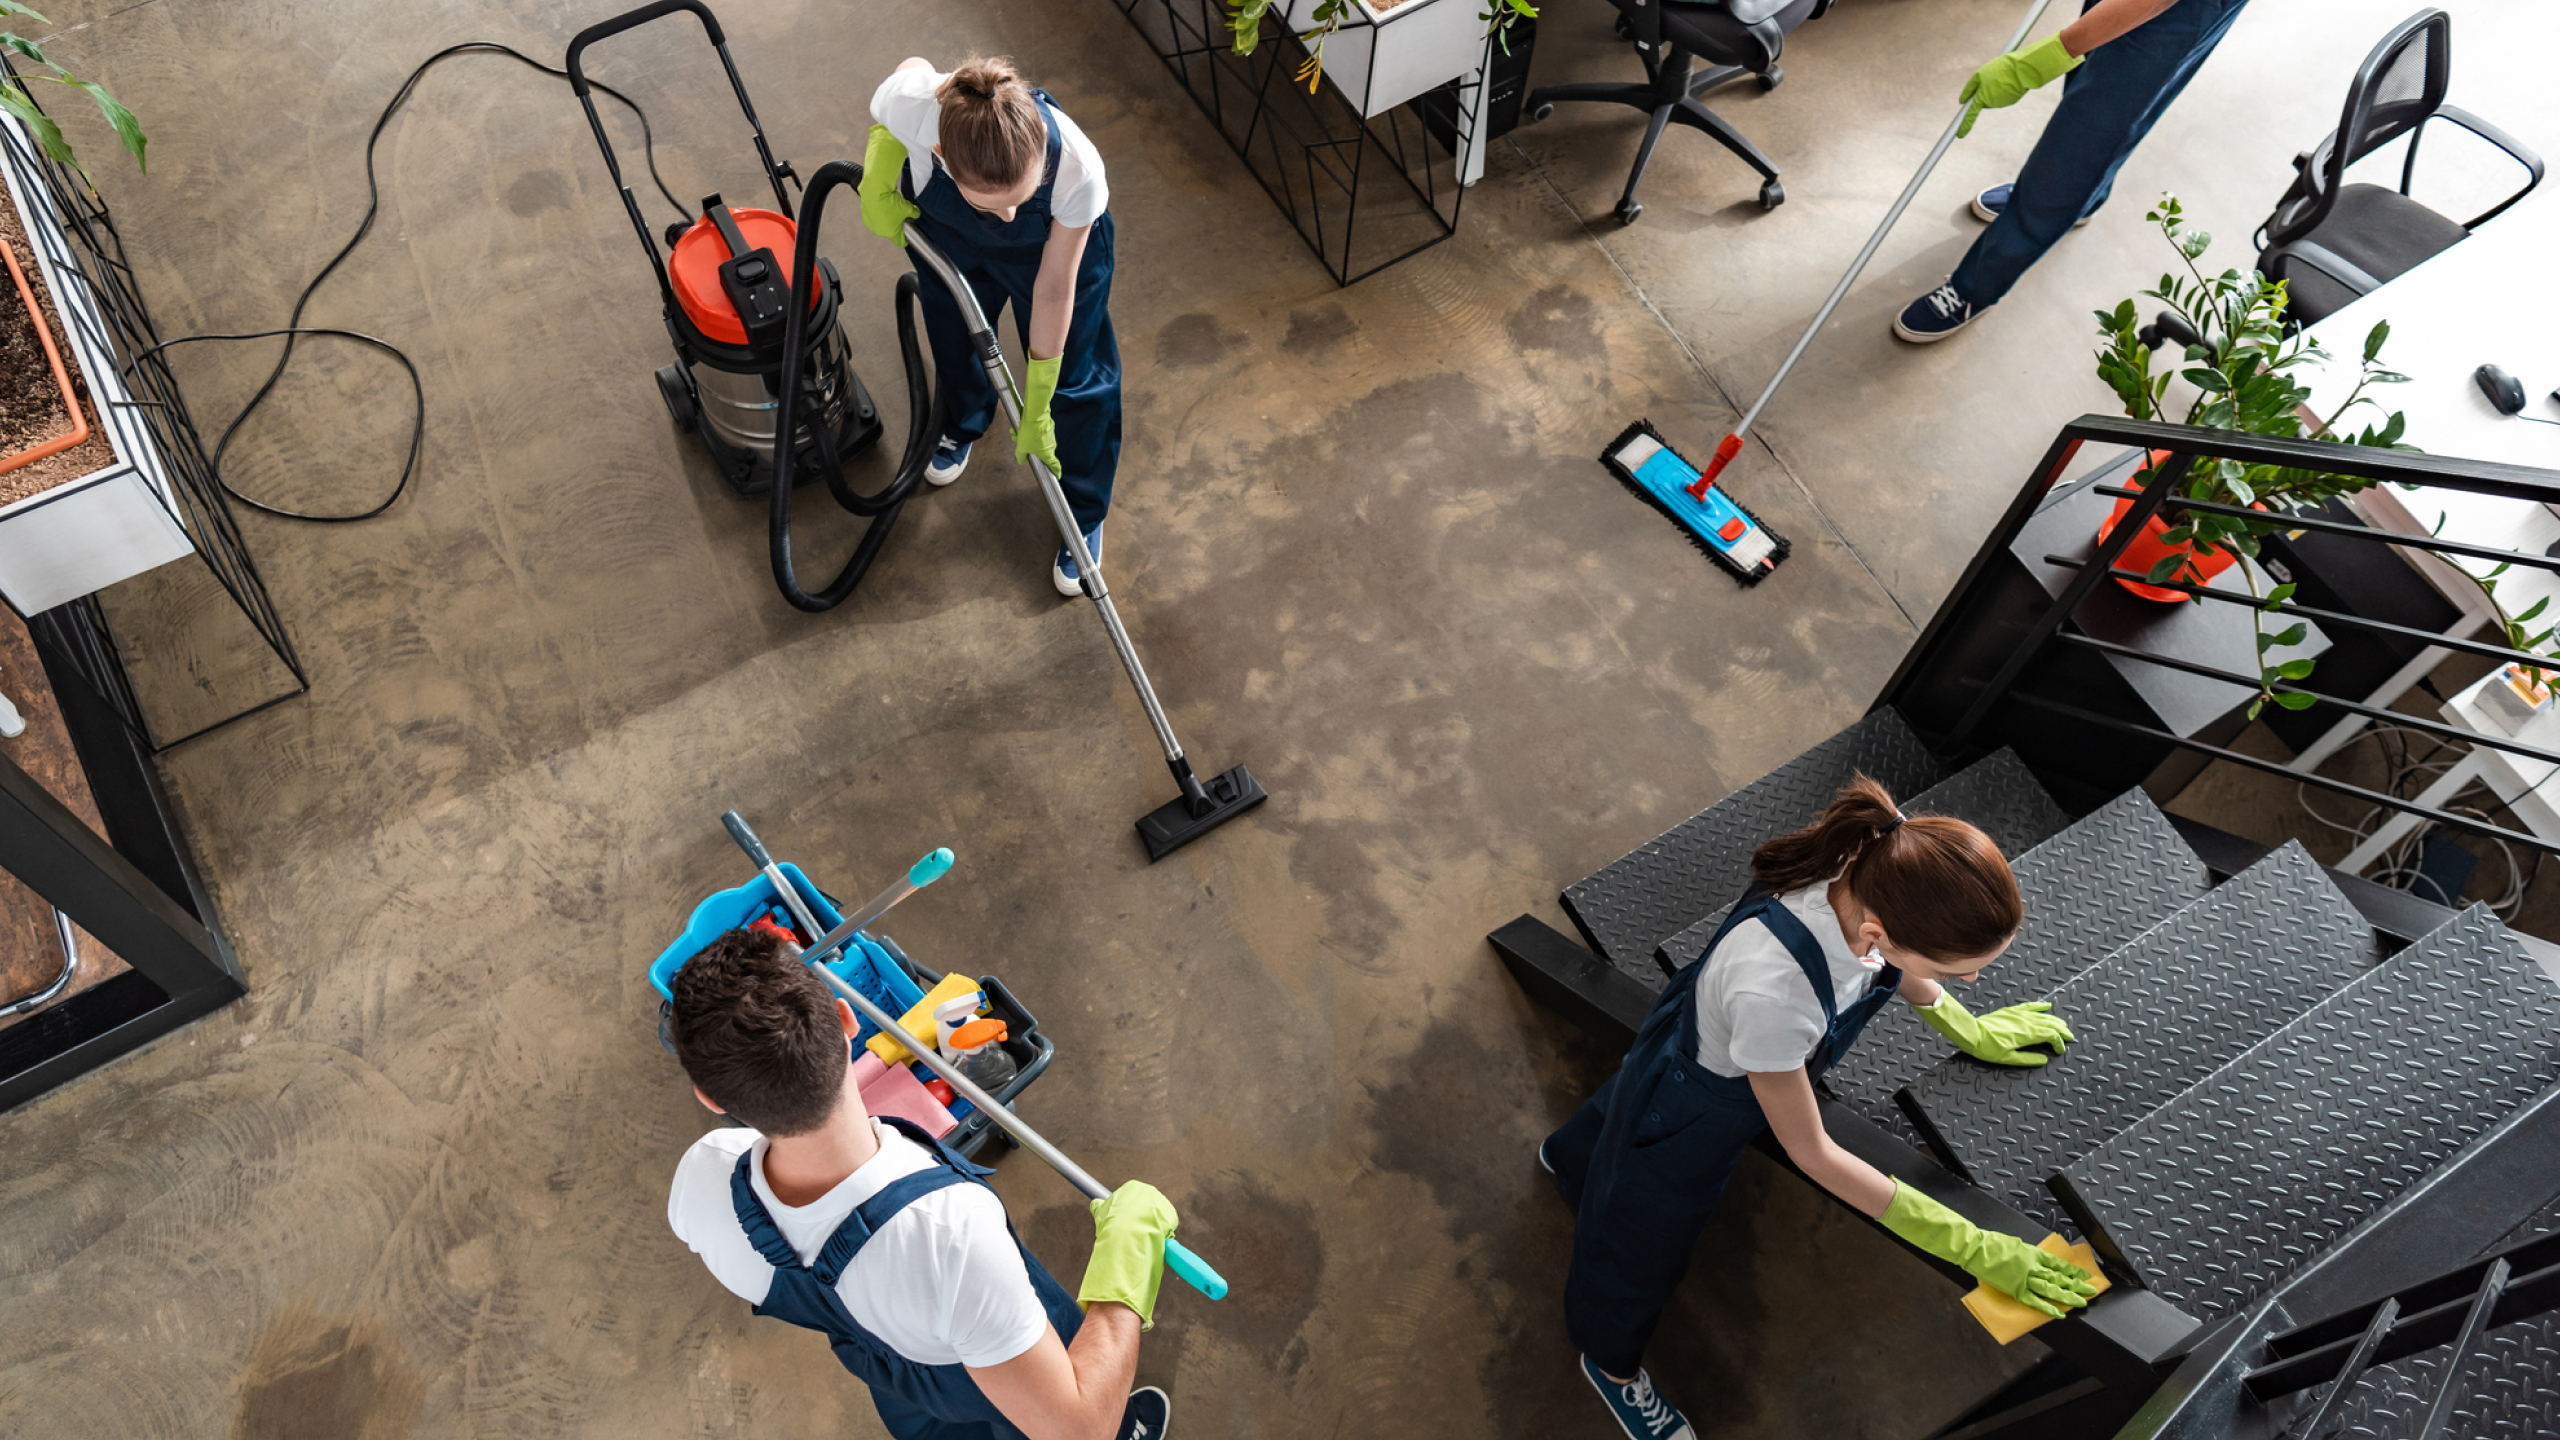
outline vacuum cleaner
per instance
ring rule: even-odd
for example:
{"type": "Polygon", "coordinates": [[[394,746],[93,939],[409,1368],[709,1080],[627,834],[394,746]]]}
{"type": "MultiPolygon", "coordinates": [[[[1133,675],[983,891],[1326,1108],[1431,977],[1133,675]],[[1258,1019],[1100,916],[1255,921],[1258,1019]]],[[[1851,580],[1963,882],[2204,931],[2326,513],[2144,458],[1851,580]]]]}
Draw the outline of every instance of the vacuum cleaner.
{"type": "Polygon", "coordinates": [[[908,447],[896,477],[877,493],[857,493],[844,479],[845,465],[875,445],[883,430],[873,399],[853,368],[839,317],[843,285],[831,262],[814,261],[815,285],[794,286],[810,272],[787,269],[792,260],[809,267],[783,179],[801,183],[789,163],[775,161],[716,18],[700,0],[657,0],[582,30],[568,46],[565,68],[656,279],[675,360],[655,371],[658,388],[672,419],[701,442],[724,480],[740,495],[770,497],[770,545],[777,584],[790,604],[812,613],[834,608],[859,584],[922,476],[938,426],[914,325],[913,277],[901,282],[900,338],[908,375],[912,414],[908,447]],[[592,98],[581,60],[588,45],[680,11],[695,15],[718,56],[745,118],[774,199],[774,208],[732,207],[717,193],[703,197],[698,218],[669,225],[662,258],[592,98]],[[815,593],[799,585],[790,550],[789,519],[792,490],[822,479],[840,507],[871,520],[843,572],[815,593]],[[785,305],[801,295],[806,325],[786,326],[785,305]],[[797,407],[782,404],[783,386],[795,383],[804,389],[797,407]],[[797,423],[788,444],[776,444],[785,423],[797,423]]]}
{"type": "MultiPolygon", "coordinates": [[[[576,35],[565,66],[656,275],[678,361],[657,373],[671,413],[700,437],[741,494],[760,489],[771,498],[770,546],[776,582],[789,603],[809,612],[833,608],[856,586],[928,464],[943,420],[917,337],[918,278],[909,272],[897,284],[899,338],[910,398],[909,440],[896,477],[876,495],[855,494],[842,479],[843,462],[875,442],[881,429],[869,396],[851,369],[838,317],[841,287],[835,268],[816,254],[825,199],[839,186],[859,186],[861,166],[841,159],[824,164],[806,183],[796,220],[781,180],[799,176],[774,161],[716,19],[700,0],[655,0],[576,35]],[[672,262],[663,262],[592,101],[580,61],[588,44],[680,11],[696,15],[720,59],[747,120],[778,209],[730,211],[717,196],[706,197],[700,219],[669,228],[672,262]],[[788,539],[792,489],[812,477],[822,477],[841,506],[873,519],[844,572],[818,593],[797,584],[788,539]]],[[[1180,795],[1138,819],[1137,828],[1152,862],[1267,800],[1267,792],[1243,764],[1203,780],[1196,774],[1145,672],[1056,476],[1035,456],[1029,462],[1065,544],[1159,741],[1180,795]]],[[[910,223],[906,244],[955,297],[969,336],[1013,429],[1021,423],[1021,398],[993,329],[966,278],[910,223]]]]}

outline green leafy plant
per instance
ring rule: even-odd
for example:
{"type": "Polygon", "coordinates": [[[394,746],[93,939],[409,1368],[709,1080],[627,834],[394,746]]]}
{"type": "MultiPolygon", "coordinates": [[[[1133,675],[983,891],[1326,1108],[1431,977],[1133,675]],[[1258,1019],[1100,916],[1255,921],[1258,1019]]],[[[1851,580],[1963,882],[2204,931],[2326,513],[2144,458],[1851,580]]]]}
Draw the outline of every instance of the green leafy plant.
{"type": "MultiPolygon", "coordinates": [[[[2169,272],[2145,295],[2166,303],[2198,340],[2155,372],[2160,355],[2145,343],[2134,299],[2095,313],[2105,345],[2096,352],[2097,370],[2136,420],[2169,420],[2171,380],[2183,379],[2197,392],[2178,419],[2186,424],[2270,436],[2403,450],[2404,417],[2397,411],[2349,436],[2337,428],[2359,406],[2381,407],[2367,390],[2407,379],[2379,363],[2390,325],[2379,321],[2363,340],[2357,384],[2327,418],[2305,418],[2311,390],[2290,373],[2308,361],[2326,361],[2329,352],[2306,333],[2285,334],[2286,282],[2231,268],[2209,278],[2197,264],[2211,244],[2211,234],[2187,225],[2179,199],[2167,193],[2146,216],[2179,253],[2185,273],[2169,272]]],[[[2150,568],[2150,583],[2204,582],[2198,561],[2225,552],[2255,560],[2263,537],[2283,530],[2285,518],[2372,487],[2373,480],[2310,469],[2198,457],[2176,498],[2262,510],[2265,519],[2181,511],[2159,539],[2178,550],[2150,568]]],[[[2314,662],[2306,657],[2270,662],[2269,653],[2301,643],[2308,631],[2300,622],[2271,632],[2267,626],[2296,587],[2279,583],[2261,595],[2254,572],[2244,565],[2241,573],[2260,605],[2253,611],[2261,684],[2247,711],[2252,720],[2270,703],[2289,709],[2308,709],[2316,697],[2286,685],[2309,677],[2314,662]]],[[[2146,466],[2134,480],[2139,487],[2159,478],[2157,466],[2146,466]]]]}
{"type": "MultiPolygon", "coordinates": [[[[0,30],[0,46],[50,71],[32,78],[65,85],[89,96],[115,131],[139,168],[147,171],[144,152],[148,141],[135,115],[99,84],[81,79],[47,57],[37,42],[0,30]]],[[[17,118],[34,135],[49,159],[72,166],[86,181],[89,177],[55,120],[39,110],[21,79],[0,78],[0,110],[17,118]]],[[[46,17],[15,0],[0,0],[0,19],[22,15],[40,25],[50,25],[46,17]]]]}
{"type": "MultiPolygon", "coordinates": [[[[1299,65],[1294,77],[1313,93],[1322,72],[1325,44],[1344,22],[1357,17],[1357,0],[1319,0],[1310,14],[1311,26],[1297,36],[1308,48],[1308,58],[1299,65]]],[[[1233,54],[1248,57],[1258,48],[1261,24],[1275,0],[1228,0],[1233,54]]],[[[1507,56],[1510,28],[1521,18],[1535,19],[1539,12],[1529,0],[1486,0],[1488,8],[1477,14],[1507,56]]]]}

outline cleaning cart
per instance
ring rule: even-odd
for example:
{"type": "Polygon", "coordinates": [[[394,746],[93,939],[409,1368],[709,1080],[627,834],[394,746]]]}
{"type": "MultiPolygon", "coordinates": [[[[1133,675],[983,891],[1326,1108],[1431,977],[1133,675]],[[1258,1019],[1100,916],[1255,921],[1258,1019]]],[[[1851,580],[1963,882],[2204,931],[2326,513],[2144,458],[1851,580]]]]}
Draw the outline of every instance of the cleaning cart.
{"type": "MultiPolygon", "coordinates": [[[[649,979],[661,996],[659,1038],[672,1051],[668,1025],[674,975],[685,962],[727,930],[768,922],[788,933],[795,928],[789,906],[769,875],[759,874],[744,884],[709,895],[694,908],[683,932],[650,966],[649,979]]],[[[863,1083],[862,1093],[877,1113],[895,1113],[916,1121],[964,1157],[973,1159],[991,1138],[1010,1149],[1011,1140],[968,1100],[956,1097],[947,1105],[928,1094],[911,1061],[902,1061],[863,1083]]],[[[889,936],[864,933],[847,943],[841,956],[824,964],[827,970],[893,1016],[905,1016],[947,977],[909,957],[889,936]]],[[[1047,1069],[1056,1049],[1035,1018],[996,976],[977,977],[986,1004],[981,1014],[1007,1024],[1002,1047],[1018,1068],[1015,1075],[993,1093],[1008,1108],[1047,1069]]],[[[813,884],[797,866],[784,861],[774,866],[817,922],[831,931],[844,920],[840,904],[813,884]]],[[[865,1017],[853,1044],[859,1053],[882,1031],[865,1017]]]]}

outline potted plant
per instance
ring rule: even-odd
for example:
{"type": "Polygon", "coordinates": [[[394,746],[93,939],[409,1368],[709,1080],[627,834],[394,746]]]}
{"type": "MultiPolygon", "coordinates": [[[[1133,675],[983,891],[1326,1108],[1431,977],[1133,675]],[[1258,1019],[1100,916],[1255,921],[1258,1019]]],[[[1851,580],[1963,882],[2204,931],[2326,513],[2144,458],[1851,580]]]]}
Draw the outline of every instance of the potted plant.
{"type": "MultiPolygon", "coordinates": [[[[78,268],[58,214],[55,161],[88,186],[90,180],[58,123],[38,106],[14,68],[0,78],[0,244],[10,252],[0,283],[0,410],[0,590],[23,613],[37,613],[189,553],[193,547],[176,516],[159,456],[135,413],[94,294],[78,268]]],[[[0,32],[0,55],[45,67],[32,77],[89,95],[140,166],[147,142],[133,114],[97,83],[80,79],[48,59],[39,43],[0,32]]],[[[43,24],[45,18],[14,0],[0,0],[0,19],[23,16],[43,24]]]]}
{"type": "Polygon", "coordinates": [[[1373,117],[1479,67],[1488,35],[1508,51],[1508,30],[1516,20],[1538,15],[1530,0],[1481,0],[1486,7],[1470,15],[1464,0],[1227,0],[1233,53],[1251,55],[1258,46],[1262,22],[1275,8],[1307,47],[1308,56],[1295,75],[1312,92],[1320,76],[1328,76],[1364,117],[1373,117]],[[1338,43],[1341,51],[1328,59],[1328,47],[1338,43]]]}
{"type": "MultiPolygon", "coordinates": [[[[2350,436],[2337,427],[2357,407],[2380,404],[2366,393],[2372,386],[2406,380],[2379,363],[2390,325],[2378,321],[2363,341],[2358,379],[2346,400],[2325,418],[2306,420],[2304,407],[2312,392],[2289,372],[2328,355],[2317,339],[2285,328],[2286,282],[2231,268],[2209,277],[2197,266],[2212,237],[2186,224],[2178,198],[2167,193],[2147,215],[2178,253],[2185,273],[2169,272],[2146,295],[2169,305],[2164,325],[2142,326],[2133,298],[2096,315],[2105,345],[2096,352],[2097,374],[2117,393],[2127,415],[2139,420],[2169,420],[2171,380],[2184,379],[2196,392],[2179,419],[2190,425],[2279,437],[2403,449],[2404,417],[2396,411],[2350,436]],[[2181,361],[2154,370],[2162,335],[2185,342],[2181,361]]],[[[2243,557],[2256,559],[2261,537],[2282,529],[2283,518],[2371,488],[2375,481],[2348,475],[2222,459],[2198,462],[2180,492],[2180,498],[2263,511],[2266,519],[2191,512],[2155,517],[2126,550],[2123,565],[2146,571],[2149,585],[2121,579],[2126,588],[2149,598],[2202,601],[2184,592],[2162,588],[2165,581],[2202,585],[2243,557]]],[[[2308,631],[2300,622],[2270,633],[2269,618],[2296,588],[2288,583],[2260,592],[2255,570],[2242,572],[2260,607],[2254,611],[2261,687],[2247,709],[2251,720],[2270,702],[2291,710],[2308,708],[2316,697],[2278,684],[2308,678],[2315,662],[2305,657],[2267,664],[2267,652],[2299,643],[2308,631]]],[[[2138,490],[2156,479],[2168,456],[2157,452],[2130,484],[2138,490]]],[[[2121,500],[2099,532],[2103,539],[2132,505],[2121,500]]]]}

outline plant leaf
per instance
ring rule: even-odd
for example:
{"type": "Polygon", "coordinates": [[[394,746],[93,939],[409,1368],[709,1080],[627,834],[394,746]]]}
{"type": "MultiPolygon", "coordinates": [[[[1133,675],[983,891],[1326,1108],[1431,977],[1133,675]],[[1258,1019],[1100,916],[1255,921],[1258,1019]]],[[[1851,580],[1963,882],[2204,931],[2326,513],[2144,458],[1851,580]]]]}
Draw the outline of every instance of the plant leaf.
{"type": "Polygon", "coordinates": [[[2313,694],[2297,691],[2291,691],[2275,697],[2276,703],[2284,708],[2297,711],[2307,709],[2318,703],[2319,697],[2313,694]]]}
{"type": "Polygon", "coordinates": [[[2287,648],[2301,644],[2307,635],[2307,625],[2297,622],[2269,638],[2274,647],[2287,648]]]}
{"type": "Polygon", "coordinates": [[[2264,705],[2266,697],[2262,695],[2252,700],[2247,709],[2245,716],[2246,720],[2253,721],[2257,718],[2264,705]]]}
{"type": "Polygon", "coordinates": [[[2276,675],[2287,680],[2300,680],[2308,677],[2315,667],[2315,661],[2307,658],[2297,658],[2283,663],[2276,668],[2276,675]]]}
{"type": "Polygon", "coordinates": [[[148,142],[136,116],[101,85],[90,81],[68,80],[70,84],[88,94],[117,133],[124,146],[134,159],[138,168],[147,173],[145,150],[148,142]]]}
{"type": "Polygon", "coordinates": [[[17,117],[36,138],[47,157],[57,162],[79,169],[76,157],[56,122],[37,108],[24,91],[15,85],[0,83],[0,110],[17,117]]]}
{"type": "Polygon", "coordinates": [[[2363,361],[2369,364],[2377,358],[2390,332],[2389,322],[2381,319],[2372,327],[2364,341],[2362,355],[2363,361]]]}
{"type": "Polygon", "coordinates": [[[2527,623],[2538,617],[2549,606],[2549,596],[2537,600],[2527,609],[2513,617],[2515,622],[2519,624],[2527,623]]]}

